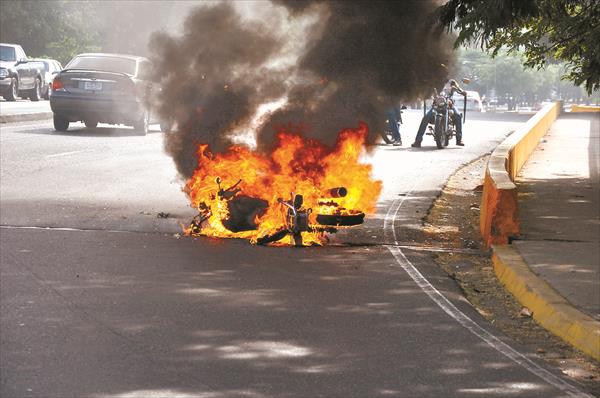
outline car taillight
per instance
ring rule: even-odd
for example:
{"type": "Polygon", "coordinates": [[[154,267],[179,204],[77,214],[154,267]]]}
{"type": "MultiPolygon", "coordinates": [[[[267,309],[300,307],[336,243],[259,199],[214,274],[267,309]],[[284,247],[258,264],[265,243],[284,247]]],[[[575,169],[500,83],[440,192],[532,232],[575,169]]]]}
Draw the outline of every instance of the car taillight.
{"type": "Polygon", "coordinates": [[[57,77],[56,76],[52,82],[52,89],[53,91],[64,90],[64,86],[61,80],[57,77]]]}

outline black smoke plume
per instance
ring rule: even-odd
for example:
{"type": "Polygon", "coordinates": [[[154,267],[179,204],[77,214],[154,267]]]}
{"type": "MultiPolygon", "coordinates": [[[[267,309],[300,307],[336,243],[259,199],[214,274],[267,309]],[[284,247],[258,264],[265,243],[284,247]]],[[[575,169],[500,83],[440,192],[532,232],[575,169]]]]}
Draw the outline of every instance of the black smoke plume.
{"type": "Polygon", "coordinates": [[[432,0],[382,1],[292,1],[275,1],[269,8],[280,12],[269,13],[262,19],[248,20],[230,3],[196,9],[186,18],[182,36],[175,37],[162,33],[153,36],[150,46],[162,90],[158,99],[158,112],[160,117],[173,123],[174,131],[166,136],[166,150],[173,156],[179,172],[185,177],[190,177],[196,166],[197,144],[208,143],[213,151],[224,151],[232,142],[232,133],[249,127],[261,105],[285,98],[281,107],[263,115],[255,131],[257,148],[266,151],[270,149],[275,132],[283,126],[290,126],[310,137],[332,144],[340,129],[357,126],[360,120],[366,122],[370,129],[370,142],[374,141],[376,132],[384,128],[386,110],[400,101],[412,101],[428,94],[432,87],[441,86],[447,78],[447,66],[452,63],[452,40],[433,24],[432,14],[439,4],[432,0]],[[286,30],[286,24],[305,20],[296,24],[296,30],[286,30]]]}

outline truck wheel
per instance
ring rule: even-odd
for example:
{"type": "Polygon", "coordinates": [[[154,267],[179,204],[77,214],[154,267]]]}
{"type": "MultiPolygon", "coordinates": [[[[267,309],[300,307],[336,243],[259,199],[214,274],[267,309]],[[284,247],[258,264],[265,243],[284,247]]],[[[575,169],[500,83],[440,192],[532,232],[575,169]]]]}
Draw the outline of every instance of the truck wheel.
{"type": "Polygon", "coordinates": [[[54,113],[53,117],[53,121],[54,127],[56,131],[64,132],[68,130],[69,124],[69,120],[63,116],[54,113]]]}
{"type": "Polygon", "coordinates": [[[41,80],[38,78],[35,79],[35,84],[34,88],[30,91],[29,97],[31,101],[39,101],[41,97],[41,80]]]}
{"type": "Polygon", "coordinates": [[[8,101],[16,101],[16,100],[18,96],[18,80],[13,77],[11,80],[10,86],[7,94],[5,98],[8,101]]]}

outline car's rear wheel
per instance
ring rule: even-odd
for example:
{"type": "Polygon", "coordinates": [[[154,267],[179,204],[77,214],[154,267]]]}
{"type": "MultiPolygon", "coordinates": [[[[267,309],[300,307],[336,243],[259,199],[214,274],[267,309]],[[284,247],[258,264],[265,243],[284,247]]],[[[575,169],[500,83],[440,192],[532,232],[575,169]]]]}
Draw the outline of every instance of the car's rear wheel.
{"type": "Polygon", "coordinates": [[[35,79],[35,84],[34,88],[30,91],[29,97],[31,101],[39,101],[41,97],[41,80],[38,78],[35,79]]]}
{"type": "Polygon", "coordinates": [[[150,116],[148,111],[146,109],[143,114],[142,118],[135,122],[133,126],[135,131],[140,134],[142,135],[146,135],[148,131],[149,127],[149,122],[150,116]]]}
{"type": "Polygon", "coordinates": [[[56,131],[64,132],[68,130],[69,124],[69,120],[63,116],[54,113],[53,117],[53,121],[54,127],[56,131]]]}
{"type": "Polygon", "coordinates": [[[11,80],[10,86],[7,94],[5,98],[8,101],[16,101],[16,100],[18,96],[18,83],[17,79],[13,77],[11,80]]]}
{"type": "Polygon", "coordinates": [[[98,124],[98,121],[96,120],[91,119],[88,119],[84,120],[84,123],[87,128],[92,129],[96,128],[98,124]]]}

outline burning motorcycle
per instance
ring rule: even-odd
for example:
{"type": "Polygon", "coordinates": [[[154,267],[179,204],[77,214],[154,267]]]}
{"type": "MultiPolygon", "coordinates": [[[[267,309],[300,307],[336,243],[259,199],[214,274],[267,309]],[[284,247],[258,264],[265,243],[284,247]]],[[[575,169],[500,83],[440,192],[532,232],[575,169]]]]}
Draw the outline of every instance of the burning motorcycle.
{"type": "MultiPolygon", "coordinates": [[[[335,233],[339,228],[362,224],[365,216],[364,212],[349,210],[342,207],[333,199],[346,197],[347,189],[343,187],[337,187],[329,190],[323,194],[330,199],[318,202],[317,217],[313,217],[313,209],[304,207],[304,197],[300,194],[291,193],[289,201],[278,197],[277,202],[281,207],[282,224],[274,231],[269,231],[251,239],[252,244],[265,245],[277,242],[289,236],[292,244],[297,247],[302,247],[307,243],[303,238],[305,233],[312,234],[321,237],[326,233],[335,233]]],[[[223,227],[234,234],[246,231],[254,231],[258,229],[257,220],[268,211],[268,202],[264,200],[247,196],[241,193],[239,186],[243,180],[239,180],[228,188],[221,188],[221,178],[217,177],[215,181],[217,185],[216,195],[212,195],[213,203],[201,203],[198,207],[199,214],[194,217],[188,228],[188,233],[192,235],[202,235],[203,230],[207,227],[212,216],[218,213],[223,227]]],[[[309,240],[307,244],[318,244],[318,241],[309,240]]]]}
{"type": "Polygon", "coordinates": [[[371,178],[372,166],[360,159],[365,155],[365,147],[368,131],[366,124],[360,124],[358,129],[345,129],[339,132],[335,145],[328,146],[300,135],[281,131],[277,135],[273,148],[268,152],[260,152],[243,145],[234,145],[224,152],[213,153],[207,144],[200,144],[197,149],[198,167],[187,181],[183,190],[198,213],[189,225],[184,227],[186,235],[248,239],[252,244],[280,246],[287,245],[299,246],[322,245],[327,243],[329,235],[339,229],[362,224],[366,215],[375,213],[377,200],[382,188],[382,182],[371,178]]]}

